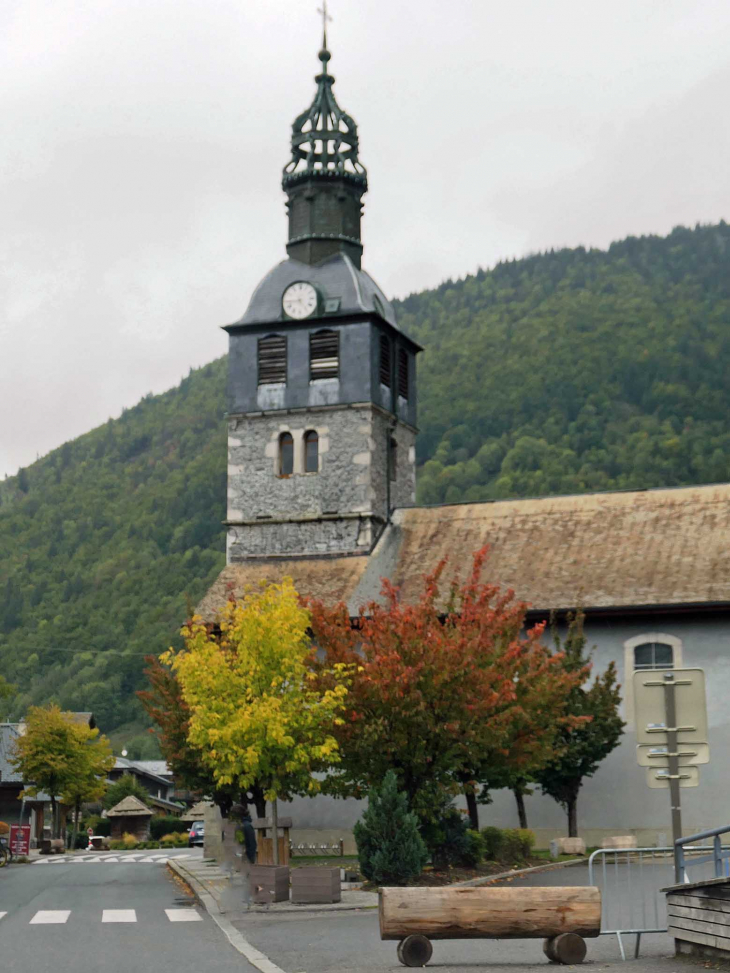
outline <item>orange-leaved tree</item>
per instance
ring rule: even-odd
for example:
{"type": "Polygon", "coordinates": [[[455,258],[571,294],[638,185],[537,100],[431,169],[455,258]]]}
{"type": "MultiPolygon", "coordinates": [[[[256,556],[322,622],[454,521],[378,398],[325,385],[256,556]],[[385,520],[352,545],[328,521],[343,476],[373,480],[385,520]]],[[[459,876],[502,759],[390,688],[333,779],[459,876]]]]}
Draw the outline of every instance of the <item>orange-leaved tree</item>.
{"type": "Polygon", "coordinates": [[[567,673],[542,640],[544,623],[525,630],[526,604],[516,601],[513,593],[480,580],[487,549],[476,552],[468,578],[443,584],[446,559],[425,580],[423,591],[415,604],[402,604],[397,588],[384,579],[381,601],[363,605],[354,623],[343,604],[331,608],[316,600],[307,601],[324,671],[338,663],[351,665],[353,673],[343,723],[336,730],[342,760],[331,772],[327,788],[336,795],[361,797],[393,768],[414,809],[426,820],[446,794],[465,793],[472,827],[478,828],[478,790],[490,766],[504,761],[528,771],[550,760],[559,729],[574,724],[564,704],[579,675],[567,673]]]}

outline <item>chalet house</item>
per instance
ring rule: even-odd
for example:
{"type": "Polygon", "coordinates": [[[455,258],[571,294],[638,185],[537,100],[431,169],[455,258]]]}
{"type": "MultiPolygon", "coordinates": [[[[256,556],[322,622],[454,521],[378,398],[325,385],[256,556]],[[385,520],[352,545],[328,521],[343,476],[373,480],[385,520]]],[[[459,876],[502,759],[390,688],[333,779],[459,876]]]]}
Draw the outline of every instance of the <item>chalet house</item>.
{"type": "Polygon", "coordinates": [[[115,783],[125,774],[132,774],[149,794],[148,803],[155,814],[164,814],[179,815],[186,807],[174,798],[175,786],[172,775],[164,761],[134,761],[118,756],[114,767],[108,774],[109,783],[115,783]]]}

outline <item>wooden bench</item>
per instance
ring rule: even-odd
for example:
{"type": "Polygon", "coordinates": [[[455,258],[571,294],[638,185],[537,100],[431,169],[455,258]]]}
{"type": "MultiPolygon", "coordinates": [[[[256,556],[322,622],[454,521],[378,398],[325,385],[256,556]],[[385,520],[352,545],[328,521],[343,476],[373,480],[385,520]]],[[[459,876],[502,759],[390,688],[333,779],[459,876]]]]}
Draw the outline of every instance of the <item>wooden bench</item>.
{"type": "Polygon", "coordinates": [[[399,962],[408,967],[425,966],[432,956],[431,940],[462,939],[544,938],[544,953],[552,962],[570,964],[581,963],[586,954],[585,939],[600,935],[601,911],[601,893],[596,887],[497,888],[496,887],[451,887],[417,888],[386,887],[379,890],[380,939],[399,941],[397,951],[399,962]]]}

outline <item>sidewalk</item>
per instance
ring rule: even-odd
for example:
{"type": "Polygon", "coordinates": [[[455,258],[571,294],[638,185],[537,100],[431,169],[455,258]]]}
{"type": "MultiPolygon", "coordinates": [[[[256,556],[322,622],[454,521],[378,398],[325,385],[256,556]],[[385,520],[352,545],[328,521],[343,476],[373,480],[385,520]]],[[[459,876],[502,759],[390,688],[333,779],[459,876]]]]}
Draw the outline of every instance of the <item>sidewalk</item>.
{"type": "Polygon", "coordinates": [[[367,892],[360,889],[343,887],[342,901],[338,903],[297,905],[290,902],[280,902],[264,905],[250,904],[248,890],[242,875],[232,881],[227,873],[215,860],[194,860],[177,862],[172,859],[167,865],[189,885],[202,905],[207,905],[200,896],[205,895],[211,897],[218,911],[234,922],[254,913],[265,913],[271,915],[291,913],[300,914],[310,912],[337,912],[377,908],[378,900],[376,892],[367,892]]]}

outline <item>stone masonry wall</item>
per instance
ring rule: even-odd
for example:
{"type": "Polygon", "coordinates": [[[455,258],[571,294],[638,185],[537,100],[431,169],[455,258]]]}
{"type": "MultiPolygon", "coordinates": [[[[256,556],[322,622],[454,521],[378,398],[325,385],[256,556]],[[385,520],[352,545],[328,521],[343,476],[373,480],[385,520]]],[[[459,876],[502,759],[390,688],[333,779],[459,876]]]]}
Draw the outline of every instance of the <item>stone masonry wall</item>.
{"type": "MultiPolygon", "coordinates": [[[[228,456],[228,563],[254,556],[331,553],[368,550],[387,515],[387,448],[390,424],[388,416],[369,405],[315,408],[299,412],[231,417],[229,421],[228,456]],[[319,472],[304,473],[304,434],[313,429],[319,436],[319,472]],[[279,476],[279,439],[286,431],[294,440],[294,473],[289,476],[279,476]],[[361,516],[337,518],[338,514],[361,516]]],[[[390,483],[390,507],[413,502],[415,487],[414,432],[399,423],[394,434],[398,444],[397,478],[390,483]]]]}

